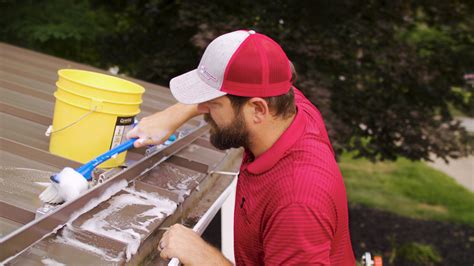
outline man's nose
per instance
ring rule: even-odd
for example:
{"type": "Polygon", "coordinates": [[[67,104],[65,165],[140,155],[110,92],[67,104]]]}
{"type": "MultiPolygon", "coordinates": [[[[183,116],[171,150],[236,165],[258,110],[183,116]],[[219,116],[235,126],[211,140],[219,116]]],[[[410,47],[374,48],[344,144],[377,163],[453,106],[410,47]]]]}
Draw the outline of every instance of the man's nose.
{"type": "Polygon", "coordinates": [[[205,114],[205,113],[209,113],[209,109],[206,103],[201,103],[199,104],[198,104],[197,108],[199,112],[205,114]]]}

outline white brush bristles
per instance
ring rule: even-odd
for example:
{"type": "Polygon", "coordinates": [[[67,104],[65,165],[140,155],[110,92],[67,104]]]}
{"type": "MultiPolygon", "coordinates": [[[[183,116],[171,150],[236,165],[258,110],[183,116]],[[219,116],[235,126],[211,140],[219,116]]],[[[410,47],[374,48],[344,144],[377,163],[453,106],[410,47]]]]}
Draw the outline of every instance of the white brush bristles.
{"type": "Polygon", "coordinates": [[[71,200],[79,196],[88,189],[88,183],[86,179],[79,173],[69,167],[65,167],[61,172],[57,174],[56,178],[59,182],[59,184],[52,181],[50,186],[43,192],[39,196],[42,201],[55,204],[71,200]]]}
{"type": "Polygon", "coordinates": [[[63,202],[64,200],[59,194],[58,188],[58,184],[55,183],[51,181],[51,182],[47,188],[39,195],[40,200],[43,202],[53,204],[58,204],[63,202]]]}

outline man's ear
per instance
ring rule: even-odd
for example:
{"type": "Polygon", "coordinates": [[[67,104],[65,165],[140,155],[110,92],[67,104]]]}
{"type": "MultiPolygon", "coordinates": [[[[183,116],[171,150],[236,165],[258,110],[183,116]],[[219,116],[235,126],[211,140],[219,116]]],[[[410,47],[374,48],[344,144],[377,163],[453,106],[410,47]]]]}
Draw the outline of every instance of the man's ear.
{"type": "Polygon", "coordinates": [[[270,113],[268,104],[267,103],[263,98],[255,97],[250,99],[247,103],[250,108],[250,112],[251,118],[254,123],[260,123],[264,121],[270,113]]]}

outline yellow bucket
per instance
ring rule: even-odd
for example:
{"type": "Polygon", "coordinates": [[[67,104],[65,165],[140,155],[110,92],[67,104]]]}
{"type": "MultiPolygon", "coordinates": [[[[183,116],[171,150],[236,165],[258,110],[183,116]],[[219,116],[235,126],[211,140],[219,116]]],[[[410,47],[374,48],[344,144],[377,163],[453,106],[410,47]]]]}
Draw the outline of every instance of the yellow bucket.
{"type": "MultiPolygon", "coordinates": [[[[58,90],[53,94],[56,98],[49,150],[53,154],[83,163],[87,162],[127,140],[125,136],[132,126],[136,115],[140,112],[139,108],[142,101],[142,95],[145,90],[142,86],[132,82],[112,76],[88,71],[69,69],[63,69],[58,71],[59,78],[56,84],[58,90]]],[[[124,163],[126,152],[99,165],[104,168],[115,167],[124,163]]]]}

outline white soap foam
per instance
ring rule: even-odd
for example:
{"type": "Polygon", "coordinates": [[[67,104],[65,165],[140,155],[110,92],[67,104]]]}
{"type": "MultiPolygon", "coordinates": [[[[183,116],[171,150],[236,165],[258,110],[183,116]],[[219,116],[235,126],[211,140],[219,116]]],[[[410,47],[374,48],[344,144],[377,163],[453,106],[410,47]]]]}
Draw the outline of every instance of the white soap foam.
{"type": "MultiPolygon", "coordinates": [[[[185,197],[189,196],[192,190],[188,188],[193,181],[197,184],[199,184],[197,180],[198,176],[199,178],[199,173],[195,175],[187,176],[179,181],[175,186],[169,182],[167,183],[167,187],[170,191],[175,193],[178,194],[178,200],[180,204],[184,201],[185,197]]],[[[172,171],[179,176],[180,176],[184,177],[183,173],[178,170],[177,168],[169,166],[168,168],[172,171]]]]}
{"type": "Polygon", "coordinates": [[[129,189],[124,190],[128,192],[146,199],[150,203],[155,206],[137,216],[149,218],[144,222],[139,223],[143,226],[146,227],[156,220],[171,215],[175,211],[177,207],[177,203],[172,201],[167,198],[162,197],[155,193],[151,193],[129,189]]]}
{"type": "Polygon", "coordinates": [[[127,188],[123,190],[132,194],[146,199],[146,200],[154,205],[154,207],[138,215],[138,217],[143,217],[148,218],[143,222],[138,221],[139,225],[135,224],[131,225],[137,228],[147,232],[149,231],[147,227],[156,220],[170,215],[175,211],[177,207],[177,203],[174,202],[166,198],[164,198],[155,193],[151,193],[142,191],[138,191],[134,189],[127,188]]]}
{"type": "Polygon", "coordinates": [[[126,257],[128,262],[137,251],[140,245],[141,239],[143,234],[149,231],[147,227],[156,220],[172,214],[178,205],[169,199],[160,197],[155,194],[143,192],[139,192],[133,189],[123,189],[130,194],[121,194],[109,200],[110,206],[94,215],[93,217],[86,221],[81,226],[82,229],[120,241],[127,244],[126,257]],[[150,208],[134,217],[130,220],[125,221],[114,219],[118,212],[131,205],[137,205],[150,206],[150,208]]]}
{"type": "MultiPolygon", "coordinates": [[[[116,257],[111,256],[105,251],[101,249],[91,245],[87,244],[75,239],[71,231],[73,227],[71,223],[78,217],[87,212],[91,210],[97,206],[101,203],[107,200],[124,188],[129,184],[126,180],[122,180],[118,182],[111,185],[97,198],[92,199],[86,204],[80,210],[73,213],[66,226],[62,232],[61,236],[58,236],[55,241],[77,247],[84,250],[89,251],[102,257],[109,261],[119,261],[123,255],[123,252],[116,257]]],[[[55,228],[55,232],[56,231],[63,226],[62,225],[55,228]]]]}
{"type": "Polygon", "coordinates": [[[75,238],[72,230],[68,228],[66,228],[62,231],[62,235],[55,238],[54,242],[65,244],[76,247],[80,249],[85,250],[100,256],[101,257],[108,261],[119,262],[123,256],[123,252],[120,252],[116,257],[112,255],[106,250],[97,247],[80,241],[75,238]]]}
{"type": "Polygon", "coordinates": [[[49,258],[45,258],[40,261],[45,265],[50,266],[65,266],[65,264],[59,262],[53,259],[49,258]]]}
{"type": "Polygon", "coordinates": [[[128,183],[126,180],[123,179],[118,182],[111,185],[100,195],[100,197],[92,199],[86,204],[78,211],[73,213],[68,223],[69,224],[81,215],[91,210],[106,200],[107,200],[124,188],[127,187],[128,183]]]}
{"type": "Polygon", "coordinates": [[[163,158],[150,167],[145,169],[145,170],[141,172],[139,176],[143,176],[144,175],[148,172],[156,167],[163,162],[168,159],[168,156],[164,156],[163,158]]]}
{"type": "Polygon", "coordinates": [[[84,192],[88,190],[88,183],[86,179],[79,173],[70,167],[66,167],[56,176],[59,181],[59,194],[65,201],[69,201],[78,197],[84,192]]]}
{"type": "Polygon", "coordinates": [[[194,144],[192,144],[187,147],[189,148],[187,148],[190,153],[191,153],[195,152],[198,148],[198,146],[194,144]]]}
{"type": "MultiPolygon", "coordinates": [[[[83,214],[91,210],[117,193],[121,190],[127,187],[128,183],[126,180],[120,180],[120,181],[111,185],[97,198],[92,199],[86,204],[80,210],[73,213],[70,218],[66,224],[66,227],[62,224],[53,229],[51,233],[47,234],[37,241],[35,243],[39,242],[52,234],[57,234],[58,230],[64,227],[63,234],[66,234],[66,236],[58,237],[58,241],[62,241],[67,244],[74,245],[78,247],[83,247],[83,249],[89,249],[94,252],[95,250],[99,255],[105,253],[98,248],[83,243],[75,239],[71,238],[69,239],[67,235],[69,228],[73,228],[71,223],[78,217],[83,214]]],[[[7,263],[23,253],[20,252],[8,258],[0,263],[7,263]]],[[[120,260],[115,259],[111,258],[114,260],[120,260]]]]}
{"type": "Polygon", "coordinates": [[[155,205],[155,208],[161,211],[167,215],[171,214],[175,211],[177,204],[167,198],[163,197],[156,193],[152,193],[143,191],[137,191],[136,189],[132,188],[125,188],[124,191],[126,191],[132,194],[142,197],[151,202],[155,205]]]}

